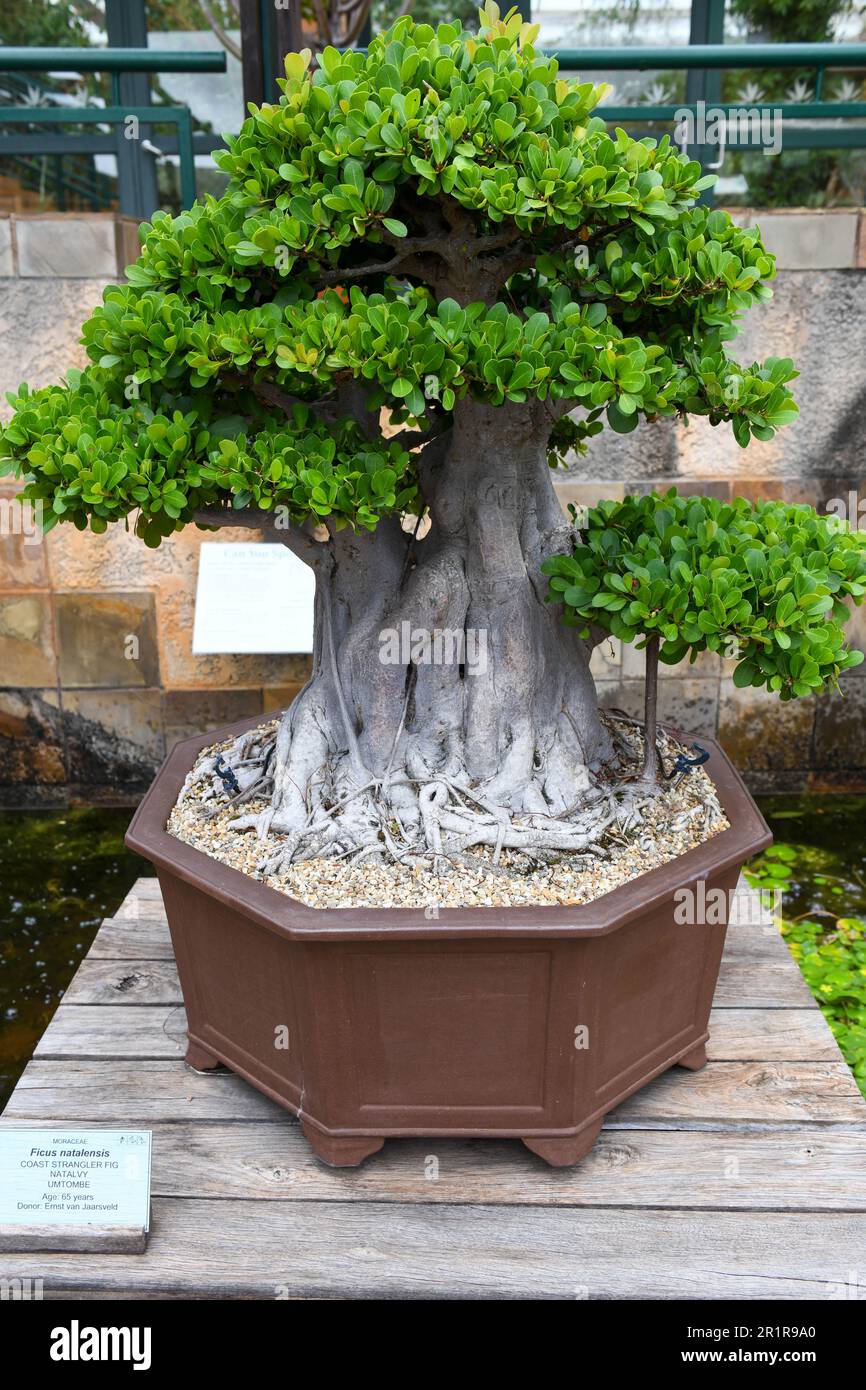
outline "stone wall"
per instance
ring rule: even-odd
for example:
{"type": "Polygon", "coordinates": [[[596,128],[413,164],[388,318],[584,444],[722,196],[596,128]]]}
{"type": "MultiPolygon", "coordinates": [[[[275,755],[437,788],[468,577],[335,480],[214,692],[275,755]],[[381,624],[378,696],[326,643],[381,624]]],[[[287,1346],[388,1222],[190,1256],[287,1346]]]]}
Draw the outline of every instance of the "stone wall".
{"type": "MultiPolygon", "coordinates": [[[[40,542],[8,526],[13,485],[0,483],[0,805],[61,805],[77,801],[135,802],[170,744],[187,734],[286,706],[305,680],[307,656],[193,656],[191,640],[200,533],[192,529],[150,552],[119,526],[100,538],[61,526],[40,542]]],[[[856,494],[866,510],[866,266],[866,213],[777,213],[757,218],[782,267],[773,302],[748,320],[735,350],[741,358],[793,355],[802,370],[795,389],[804,416],[770,443],[739,450],[725,427],[713,431],[702,422],[642,426],[627,438],[607,434],[557,483],[564,505],[675,485],[683,492],[806,500],[823,510],[831,499],[856,494]]],[[[661,718],[690,733],[717,733],[756,790],[866,787],[866,663],[844,680],[842,694],[782,704],[766,694],[733,688],[730,664],[705,653],[693,667],[662,668],[661,718]]],[[[38,387],[83,362],[78,326],[135,254],[134,227],[107,217],[53,216],[0,218],[0,384],[4,393],[25,380],[38,387]]],[[[593,665],[602,703],[639,714],[642,700],[642,654],[609,641],[594,654],[593,665]]],[[[851,628],[856,644],[866,648],[866,612],[859,612],[851,628]]],[[[221,532],[221,541],[257,540],[257,533],[221,532]]]]}

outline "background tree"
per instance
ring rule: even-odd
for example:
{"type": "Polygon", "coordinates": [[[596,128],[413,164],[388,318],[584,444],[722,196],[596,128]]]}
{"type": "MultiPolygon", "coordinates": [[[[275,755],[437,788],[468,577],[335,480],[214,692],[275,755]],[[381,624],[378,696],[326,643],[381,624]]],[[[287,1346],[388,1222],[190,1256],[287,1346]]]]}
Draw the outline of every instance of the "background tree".
{"type": "Polygon", "coordinates": [[[793,419],[790,361],[738,366],[725,353],[740,311],[768,297],[774,267],[757,234],[693,203],[707,180],[667,142],[635,141],[592,116],[600,89],[559,77],[556,63],[533,49],[535,30],[487,3],[479,38],[402,19],[363,55],[326,49],[311,76],[309,55],[288,55],[282,101],[255,111],[218,161],[231,178],[228,192],[174,218],[157,215],[126,285],[111,287],[83,330],[91,365],[61,386],[19,395],[2,443],[6,469],[26,475],[25,497],[43,506],[48,526],[61,519],[98,531],[134,512],[140,537],[150,546],[189,523],[254,526],[293,549],[316,573],[314,673],[250,771],[248,738],[225,756],[242,793],[268,794],[268,810],[246,823],[286,834],[286,854],[356,849],[458,853],[474,843],[539,851],[584,848],[618,813],[592,790],[611,752],[588,667],[592,644],[547,601],[546,559],[569,550],[573,536],[552,489],[550,465],[605,426],[627,433],[642,419],[694,413],[731,424],[741,445],[793,419]],[[424,648],[389,662],[379,638],[406,625],[410,631],[484,635],[486,663],[436,662],[424,648]],[[425,512],[432,524],[422,539],[414,519],[425,512]]]}
{"type": "Polygon", "coordinates": [[[675,664],[707,650],[738,662],[732,675],[736,687],[766,687],[783,700],[810,695],[829,685],[838,688],[839,675],[863,662],[863,652],[849,647],[842,628],[851,616],[846,598],[859,605],[866,591],[866,537],[807,506],[768,501],[753,506],[741,497],[728,504],[711,498],[681,497],[673,488],[664,496],[627,497],[621,502],[606,501],[590,511],[570,554],[551,557],[542,567],[550,577],[551,597],[564,605],[566,621],[577,625],[585,638],[596,624],[627,643],[637,642],[646,652],[645,750],[643,777],[650,784],[658,782],[660,769],[656,741],[657,663],[675,664]]]}
{"type": "MultiPolygon", "coordinates": [[[[436,23],[447,20],[467,22],[474,18],[475,8],[470,0],[300,0],[304,36],[314,54],[330,45],[345,47],[360,43],[368,20],[378,29],[387,27],[403,14],[413,13],[418,22],[436,23]]],[[[178,27],[190,29],[210,27],[223,46],[237,59],[241,59],[241,45],[236,33],[240,24],[241,0],[148,0],[148,16],[153,28],[173,29],[178,27]]]]}

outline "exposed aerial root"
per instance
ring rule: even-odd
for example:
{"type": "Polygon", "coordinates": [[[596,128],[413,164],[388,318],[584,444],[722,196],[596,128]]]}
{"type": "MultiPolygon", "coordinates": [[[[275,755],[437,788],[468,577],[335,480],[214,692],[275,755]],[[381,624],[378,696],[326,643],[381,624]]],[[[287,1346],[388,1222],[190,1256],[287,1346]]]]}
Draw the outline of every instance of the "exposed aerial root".
{"type": "MultiPolygon", "coordinates": [[[[642,842],[643,814],[661,789],[639,780],[643,740],[639,723],[618,712],[605,716],[616,751],[611,763],[586,775],[587,784],[562,814],[512,809],[489,797],[486,785],[472,785],[452,748],[438,771],[416,754],[397,762],[396,741],[384,775],[376,779],[358,765],[357,750],[330,753],[308,737],[286,738],[287,717],[243,734],[229,744],[206,750],[186,780],[180,802],[193,791],[215,814],[235,806],[242,812],[228,823],[230,829],[254,832],[272,847],[257,865],[262,876],[280,875],[295,863],[319,857],[433,867],[439,874],[474,861],[467,851],[487,848],[486,865],[497,871],[503,851],[508,851],[509,871],[552,863],[563,854],[590,862],[612,846],[642,842]],[[280,840],[276,854],[272,849],[274,836],[280,840]]],[[[707,827],[720,810],[713,792],[705,791],[701,805],[684,812],[676,829],[693,820],[707,827]]],[[[522,788],[515,800],[522,806],[542,804],[547,764],[536,759],[531,797],[522,788]]],[[[658,739],[663,766],[681,750],[664,730],[658,739]]]]}

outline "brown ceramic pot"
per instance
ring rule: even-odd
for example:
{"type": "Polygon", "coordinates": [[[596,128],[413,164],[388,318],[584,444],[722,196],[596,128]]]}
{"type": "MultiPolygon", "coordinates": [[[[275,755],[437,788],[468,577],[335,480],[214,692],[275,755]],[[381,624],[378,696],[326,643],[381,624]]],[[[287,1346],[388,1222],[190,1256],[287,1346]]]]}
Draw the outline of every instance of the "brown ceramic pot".
{"type": "Polygon", "coordinates": [[[692,889],[700,901],[729,902],[743,862],[770,843],[770,832],[738,775],[716,742],[706,739],[712,776],[731,827],[698,848],[585,906],[444,909],[434,920],[421,909],[312,909],[178,841],[164,829],[182,784],[200,749],[256,725],[255,718],[176,744],[131,823],[126,843],[154,863],[160,879],[188,1018],[188,1063],[200,1070],[224,1064],[299,1118],[314,1152],[328,1164],[356,1165],[393,1136],[516,1137],[552,1165],[574,1164],[591,1149],[606,1113],[675,1063],[694,1070],[704,1064],[709,1014],[725,937],[726,910],[709,925],[680,924],[677,890],[692,889]]]}

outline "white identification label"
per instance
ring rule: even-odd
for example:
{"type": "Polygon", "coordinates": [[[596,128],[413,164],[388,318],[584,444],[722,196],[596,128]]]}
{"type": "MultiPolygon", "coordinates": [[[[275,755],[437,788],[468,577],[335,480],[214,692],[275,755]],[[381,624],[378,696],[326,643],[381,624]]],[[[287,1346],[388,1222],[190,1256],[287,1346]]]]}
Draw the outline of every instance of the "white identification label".
{"type": "Polygon", "coordinates": [[[0,1129],[0,1226],[100,1226],[149,1227],[151,1154],[151,1131],[32,1129],[0,1129]]]}
{"type": "Polygon", "coordinates": [[[312,570],[282,544],[203,542],[200,551],[192,650],[194,654],[278,654],[311,652],[313,647],[313,617],[315,582],[312,570]]]}

